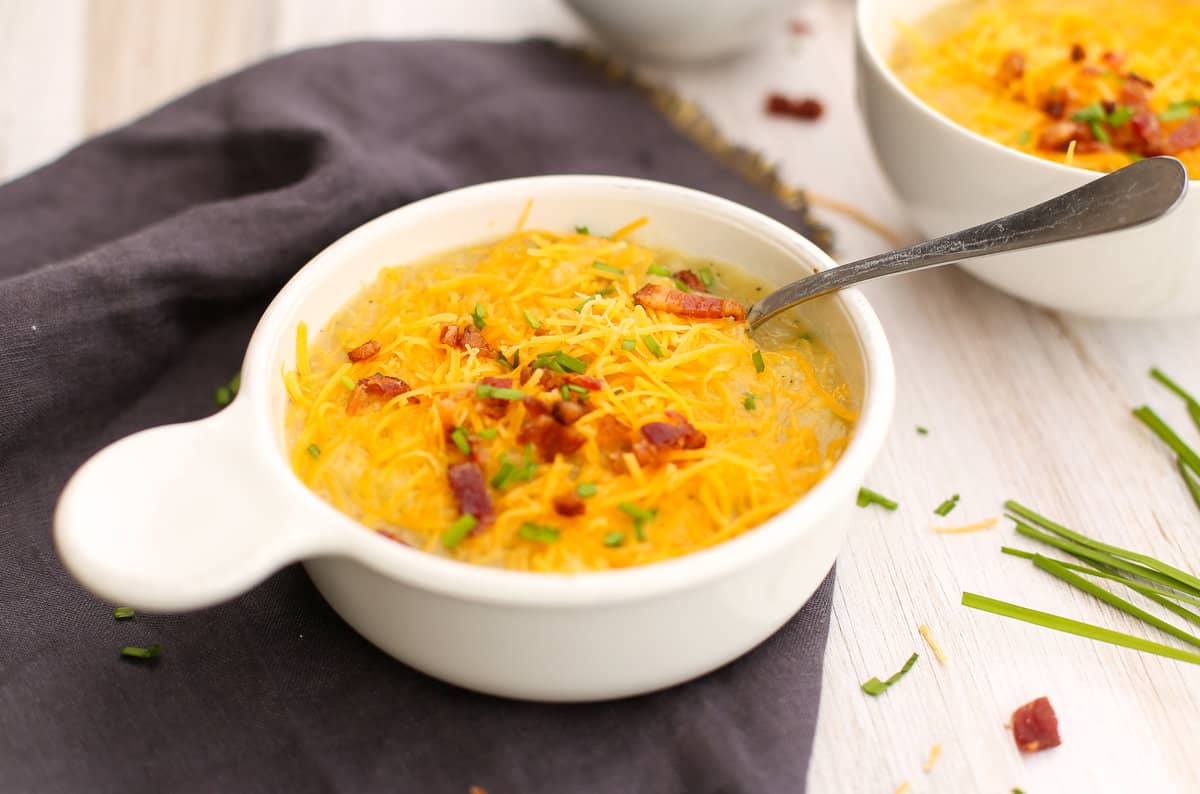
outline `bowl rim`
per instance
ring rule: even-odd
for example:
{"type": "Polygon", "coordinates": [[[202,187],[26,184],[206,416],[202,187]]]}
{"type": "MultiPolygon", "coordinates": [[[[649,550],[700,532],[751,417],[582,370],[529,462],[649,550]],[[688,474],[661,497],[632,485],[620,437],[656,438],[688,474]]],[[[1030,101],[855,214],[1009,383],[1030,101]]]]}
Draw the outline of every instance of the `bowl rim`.
{"type": "MultiPolygon", "coordinates": [[[[918,109],[927,118],[946,130],[961,134],[986,147],[996,154],[1013,158],[1018,162],[1044,166],[1057,175],[1090,178],[1103,176],[1105,172],[1068,165],[1032,155],[1010,147],[986,137],[940,113],[921,99],[899,79],[883,57],[868,31],[868,20],[878,18],[882,13],[877,7],[880,0],[859,0],[855,12],[855,40],[859,51],[890,88],[918,109]]],[[[949,5],[952,0],[941,0],[939,6],[949,5]]],[[[1188,180],[1193,183],[1200,182],[1198,178],[1188,180]]]]}
{"type": "MultiPolygon", "coordinates": [[[[888,340],[872,307],[857,289],[846,289],[832,298],[840,303],[863,360],[864,388],[858,422],[841,458],[813,489],[780,513],[748,531],[716,545],[656,563],[620,569],[571,573],[551,573],[505,570],[464,563],[405,546],[372,532],[316,495],[296,477],[280,447],[269,380],[280,376],[271,366],[279,346],[294,337],[298,311],[306,295],[335,276],[339,265],[360,248],[428,215],[469,211],[472,206],[504,199],[522,203],[532,197],[553,202],[555,192],[577,193],[592,190],[625,190],[652,203],[666,203],[683,210],[725,216],[745,233],[762,237],[821,270],[837,265],[833,259],[793,229],[748,207],[708,193],[664,182],[605,175],[550,175],[509,179],[464,187],[404,205],[355,228],[316,255],[295,274],[272,301],[252,335],[243,366],[241,397],[250,401],[249,422],[265,473],[296,507],[295,513],[322,537],[318,552],[304,556],[346,556],[400,583],[466,600],[549,608],[588,606],[618,603],[690,589],[730,575],[798,539],[799,534],[826,531],[821,525],[858,487],[883,446],[895,400],[895,374],[888,340]]],[[[467,243],[448,240],[446,250],[467,243]]],[[[634,205],[630,215],[643,212],[634,205]]]]}

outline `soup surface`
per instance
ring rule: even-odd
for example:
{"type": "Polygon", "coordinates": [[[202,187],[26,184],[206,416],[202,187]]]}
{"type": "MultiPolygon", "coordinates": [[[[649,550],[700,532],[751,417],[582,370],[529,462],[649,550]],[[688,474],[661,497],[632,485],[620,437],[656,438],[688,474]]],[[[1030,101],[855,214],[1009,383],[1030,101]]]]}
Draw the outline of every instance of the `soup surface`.
{"type": "Polygon", "coordinates": [[[287,427],[293,470],[306,485],[342,512],[399,542],[471,563],[523,570],[568,572],[624,567],[681,555],[729,539],[775,515],[813,487],[830,469],[846,445],[856,415],[831,353],[794,323],[777,323],[768,335],[749,339],[742,304],[766,289],[731,267],[646,248],[623,239],[636,223],[606,239],[585,232],[520,231],[495,243],[454,251],[406,266],[386,267],[309,342],[307,328],[297,328],[297,370],[284,373],[288,392],[287,427]]]}
{"type": "Polygon", "coordinates": [[[1190,0],[977,0],[946,5],[914,26],[904,26],[891,58],[893,71],[919,98],[952,120],[999,143],[1043,158],[1098,171],[1113,171],[1142,156],[1171,155],[1183,161],[1193,179],[1200,178],[1200,3],[1190,0]]]}

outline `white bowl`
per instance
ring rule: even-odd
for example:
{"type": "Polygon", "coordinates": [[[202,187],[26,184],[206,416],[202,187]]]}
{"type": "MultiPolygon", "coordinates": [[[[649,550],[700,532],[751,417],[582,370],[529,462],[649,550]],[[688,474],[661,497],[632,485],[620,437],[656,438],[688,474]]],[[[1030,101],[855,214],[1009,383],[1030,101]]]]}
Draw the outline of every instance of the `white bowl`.
{"type": "MultiPolygon", "coordinates": [[[[918,99],[887,66],[897,35],[897,22],[916,24],[930,11],[953,0],[860,0],[857,10],[856,35],[859,101],[879,162],[918,227],[926,236],[938,236],[1005,215],[1085,184],[1100,174],[1044,160],[998,144],[949,120],[918,99]]],[[[962,266],[983,281],[1028,301],[1082,315],[1113,318],[1155,318],[1200,314],[1200,192],[1194,179],[1182,204],[1168,216],[1144,227],[990,258],[962,266]]]]}
{"type": "Polygon", "coordinates": [[[564,575],[511,571],[473,566],[415,550],[370,532],[317,497],[293,475],[285,453],[283,370],[294,367],[296,323],[318,329],[382,267],[494,238],[510,230],[529,199],[533,199],[530,227],[568,229],[584,221],[594,230],[611,230],[643,214],[652,219],[635,240],[734,263],[776,284],[834,265],[818,248],[786,226],[730,201],[668,184],[605,176],[549,176],[476,185],[396,209],[347,235],[306,264],[272,302],[251,339],[242,370],[240,393],[229,407],[206,420],[146,430],[102,450],[75,474],[62,494],[55,517],[56,543],[65,565],[84,585],[109,602],[157,611],[192,610],[236,596],[288,563],[302,559],[315,585],[345,620],[385,652],[430,675],[486,693],[564,702],[628,696],[675,684],[716,668],[759,644],[799,610],[827,574],[842,543],[855,494],[884,439],[895,399],[891,352],[877,318],[861,294],[853,290],[808,306],[806,314],[838,357],[861,412],[850,444],[832,472],[798,503],[761,526],[718,546],[669,561],[625,570],[564,575]]]}

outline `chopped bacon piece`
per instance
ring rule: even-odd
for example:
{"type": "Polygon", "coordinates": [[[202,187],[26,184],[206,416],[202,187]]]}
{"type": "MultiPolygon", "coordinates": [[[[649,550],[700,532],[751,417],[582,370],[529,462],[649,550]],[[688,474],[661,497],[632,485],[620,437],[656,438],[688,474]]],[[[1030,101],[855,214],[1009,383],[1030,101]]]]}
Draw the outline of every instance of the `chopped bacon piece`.
{"type": "Polygon", "coordinates": [[[1135,112],[1129,123],[1131,129],[1135,137],[1135,142],[1130,148],[1145,156],[1152,156],[1166,153],[1168,144],[1162,131],[1160,122],[1157,114],[1148,108],[1141,108],[1135,112]]]}
{"type": "Polygon", "coordinates": [[[542,373],[538,384],[545,390],[558,390],[564,385],[572,385],[592,391],[602,391],[606,385],[602,379],[591,376],[572,373],[562,373],[546,368],[531,365],[521,370],[520,376],[522,385],[528,382],[534,373],[540,369],[542,373]]]}
{"type": "Polygon", "coordinates": [[[1101,61],[1112,70],[1119,71],[1124,64],[1125,56],[1117,54],[1111,51],[1106,51],[1101,56],[1101,61]]]}
{"type": "Polygon", "coordinates": [[[1012,50],[1005,55],[1001,62],[997,72],[997,78],[1002,84],[1007,85],[1021,79],[1024,75],[1026,63],[1025,55],[1019,50],[1012,50]]]}
{"type": "Polygon", "coordinates": [[[473,515],[478,522],[472,532],[477,532],[493,523],[495,519],[494,508],[485,481],[482,470],[477,462],[464,462],[451,465],[448,469],[449,484],[458,504],[460,513],[473,515]]]}
{"type": "Polygon", "coordinates": [[[695,292],[705,292],[707,291],[703,283],[697,274],[690,270],[685,269],[675,273],[674,278],[680,281],[691,290],[695,292]]]}
{"type": "Polygon", "coordinates": [[[528,414],[533,417],[544,416],[549,414],[551,409],[548,405],[539,399],[531,395],[526,395],[523,400],[523,404],[528,414]]]}
{"type": "Polygon", "coordinates": [[[580,418],[591,410],[590,407],[578,401],[572,400],[558,400],[553,406],[551,412],[552,417],[561,424],[566,425],[574,424],[580,418]]]}
{"type": "Polygon", "coordinates": [[[1061,741],[1058,731],[1057,717],[1047,697],[1041,697],[1017,708],[1012,715],[1012,728],[1015,741],[1020,751],[1028,753],[1035,752],[1060,745],[1061,741]]]}
{"type": "Polygon", "coordinates": [[[745,320],[745,309],[736,301],[730,299],[694,293],[686,293],[663,285],[647,284],[638,290],[633,296],[635,303],[645,308],[663,311],[681,316],[709,319],[730,317],[738,321],[745,320]]]}
{"type": "Polygon", "coordinates": [[[496,353],[487,343],[479,329],[472,325],[461,326],[454,324],[448,324],[442,328],[439,337],[440,342],[454,348],[463,349],[473,348],[479,351],[480,356],[490,358],[496,358],[496,353]]]}
{"type": "Polygon", "coordinates": [[[1042,106],[1043,111],[1052,118],[1061,120],[1064,116],[1067,105],[1066,98],[1057,94],[1055,96],[1047,99],[1042,106]]]}
{"type": "Polygon", "coordinates": [[[380,343],[374,340],[370,340],[347,352],[349,360],[353,362],[359,362],[368,360],[377,355],[381,348],[380,343]]]}
{"type": "Polygon", "coordinates": [[[355,415],[359,413],[372,401],[378,399],[388,400],[410,391],[409,385],[403,379],[377,374],[359,380],[351,393],[346,406],[346,414],[355,415]]]}
{"type": "Polygon", "coordinates": [[[698,430],[682,415],[673,411],[668,411],[667,415],[671,422],[650,422],[640,428],[641,439],[634,443],[633,451],[640,464],[649,465],[660,462],[666,452],[675,449],[696,449],[704,447],[708,441],[705,434],[698,430]]]}
{"type": "Polygon", "coordinates": [[[535,446],[541,459],[547,462],[551,461],[559,454],[568,455],[579,449],[586,442],[586,437],[575,427],[562,424],[551,416],[541,415],[534,417],[523,426],[517,437],[518,442],[522,444],[531,443],[535,446]]]}
{"type": "Polygon", "coordinates": [[[1042,149],[1059,151],[1066,150],[1072,140],[1078,140],[1085,135],[1090,138],[1090,130],[1084,132],[1078,123],[1070,121],[1060,121],[1048,125],[1042,132],[1038,140],[1038,147],[1042,149]]]}
{"type": "Polygon", "coordinates": [[[577,516],[586,512],[586,504],[574,491],[569,491],[558,495],[553,500],[553,505],[555,510],[559,515],[566,516],[577,516]]]}
{"type": "Polygon", "coordinates": [[[810,121],[818,119],[823,115],[824,107],[820,101],[813,98],[807,98],[793,99],[778,93],[770,93],[767,98],[765,109],[768,115],[779,116],[785,116],[810,121]]]}
{"type": "Polygon", "coordinates": [[[1070,52],[1070,60],[1077,63],[1083,61],[1086,57],[1086,51],[1082,45],[1078,43],[1074,43],[1071,47],[1070,52]]]}
{"type": "Polygon", "coordinates": [[[1167,137],[1167,146],[1169,151],[1176,152],[1200,145],[1200,117],[1193,115],[1167,137]]]}
{"type": "Polygon", "coordinates": [[[594,392],[603,390],[606,385],[602,379],[592,376],[576,374],[568,375],[568,383],[594,392]]]}
{"type": "Polygon", "coordinates": [[[615,470],[620,471],[624,469],[623,454],[632,451],[633,447],[632,428],[612,414],[607,414],[598,421],[596,429],[596,442],[601,453],[606,456],[610,464],[615,470]]]}
{"type": "MultiPolygon", "coordinates": [[[[492,418],[500,418],[505,415],[512,401],[493,397],[479,400],[481,412],[492,418]]],[[[481,379],[481,384],[497,388],[512,388],[512,378],[505,377],[487,376],[481,379]]]]}

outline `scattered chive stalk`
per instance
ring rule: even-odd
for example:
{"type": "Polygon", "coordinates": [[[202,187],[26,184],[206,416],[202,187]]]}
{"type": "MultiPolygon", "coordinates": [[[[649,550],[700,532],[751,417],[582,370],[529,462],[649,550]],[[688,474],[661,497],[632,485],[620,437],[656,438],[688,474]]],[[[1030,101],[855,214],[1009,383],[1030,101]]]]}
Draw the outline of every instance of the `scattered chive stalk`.
{"type": "Polygon", "coordinates": [[[240,385],[240,371],[232,377],[228,384],[217,388],[215,394],[215,401],[217,405],[222,407],[228,405],[239,391],[240,385]]]}
{"type": "Polygon", "coordinates": [[[481,383],[476,386],[476,397],[480,399],[499,399],[512,401],[524,399],[525,393],[520,389],[493,386],[481,383]]]}
{"type": "Polygon", "coordinates": [[[746,410],[751,411],[756,410],[756,395],[747,391],[744,396],[743,404],[746,410]]]}
{"type": "Polygon", "coordinates": [[[920,426],[916,426],[915,431],[920,435],[928,435],[929,431],[926,427],[920,426]]]}
{"type": "Polygon", "coordinates": [[[557,528],[525,522],[519,529],[518,533],[522,538],[536,542],[548,544],[557,542],[559,540],[560,532],[557,528]]]}
{"type": "Polygon", "coordinates": [[[319,458],[321,454],[321,449],[317,444],[313,443],[307,447],[307,452],[315,459],[319,458]]]}
{"type": "Polygon", "coordinates": [[[541,323],[531,315],[531,313],[527,310],[523,310],[522,313],[525,320],[531,329],[537,330],[541,327],[541,323]]]}
{"type": "Polygon", "coordinates": [[[442,542],[444,547],[448,549],[452,549],[458,545],[475,527],[477,523],[475,515],[469,514],[463,514],[447,529],[442,534],[442,542]]]}
{"type": "Polygon", "coordinates": [[[663,266],[658,264],[653,264],[648,267],[647,272],[650,274],[665,277],[671,277],[671,274],[669,270],[663,266]]]}
{"type": "Polygon", "coordinates": [[[343,385],[348,390],[354,390],[355,386],[355,382],[348,375],[343,375],[340,380],[343,385]]]}
{"type": "Polygon", "coordinates": [[[470,315],[475,326],[481,330],[486,326],[486,310],[483,304],[477,302],[472,313],[470,315]]]}
{"type": "Polygon", "coordinates": [[[593,268],[604,272],[619,276],[623,276],[626,272],[622,269],[600,261],[595,261],[591,264],[593,268]]]}
{"type": "Polygon", "coordinates": [[[707,288],[709,288],[713,286],[715,282],[715,277],[711,269],[707,268],[702,268],[696,272],[702,284],[707,288]]]}
{"type": "Polygon", "coordinates": [[[963,592],[961,603],[967,607],[1090,639],[1182,661],[1200,665],[1200,654],[1178,649],[1095,625],[1082,622],[969,592],[963,592]]]}
{"type": "Polygon", "coordinates": [[[114,618],[117,620],[125,620],[132,619],[135,615],[134,609],[127,607],[116,607],[114,610],[114,618]]]}
{"type": "Polygon", "coordinates": [[[890,499],[874,491],[864,487],[860,487],[856,502],[858,507],[866,507],[872,504],[878,505],[890,511],[896,510],[898,506],[898,502],[890,499]]]}
{"type": "Polygon", "coordinates": [[[574,228],[577,234],[586,235],[590,234],[588,226],[584,225],[578,225],[574,228]]]}
{"type": "Polygon", "coordinates": [[[1200,508],[1200,483],[1191,475],[1181,459],[1177,458],[1177,466],[1181,476],[1198,508],[1200,508]]]}
{"type": "Polygon", "coordinates": [[[657,358],[663,358],[665,353],[657,341],[651,335],[646,335],[641,339],[649,351],[657,358]]]}
{"type": "Polygon", "coordinates": [[[614,531],[606,534],[603,539],[603,542],[606,547],[613,548],[623,546],[625,539],[625,533],[618,531],[614,531]]]}
{"type": "Polygon", "coordinates": [[[595,483],[585,482],[583,483],[577,483],[575,490],[577,495],[581,498],[589,498],[595,495],[599,491],[595,483]]]}
{"type": "MultiPolygon", "coordinates": [[[[1095,577],[1118,582],[1133,590],[1149,597],[1160,596],[1200,606],[1200,598],[1171,590],[1161,586],[1135,581],[1129,578],[1103,570],[1098,567],[1091,567],[1058,560],[1059,564],[1068,569],[1095,577]]],[[[1038,554],[1006,546],[1001,546],[1001,552],[1007,555],[1018,557],[1032,561],[1038,554]]]]}
{"type": "Polygon", "coordinates": [[[873,677],[861,685],[862,690],[866,693],[872,696],[878,696],[889,688],[908,672],[915,664],[920,656],[914,652],[904,664],[899,671],[884,681],[880,681],[877,677],[873,677]]]}
{"type": "Polygon", "coordinates": [[[957,505],[960,498],[959,494],[955,493],[949,498],[943,501],[934,511],[935,514],[944,517],[948,515],[957,505]]]}
{"type": "Polygon", "coordinates": [[[471,455],[471,448],[467,437],[467,433],[465,429],[461,427],[457,427],[450,435],[451,440],[463,455],[471,455]]]}
{"type": "Polygon", "coordinates": [[[760,350],[755,350],[752,356],[752,360],[754,365],[755,370],[759,373],[763,373],[765,370],[765,362],[762,354],[760,350]]]}
{"type": "Polygon", "coordinates": [[[1187,408],[1189,415],[1198,429],[1200,429],[1200,402],[1188,392],[1184,390],[1176,383],[1159,370],[1155,368],[1150,371],[1151,376],[1153,377],[1183,399],[1187,408]]]}
{"type": "Polygon", "coordinates": [[[161,645],[156,643],[147,647],[129,646],[122,647],[120,651],[121,656],[128,658],[143,660],[150,660],[158,658],[161,654],[161,645]]]}
{"type": "Polygon", "coordinates": [[[636,339],[623,339],[621,343],[621,349],[628,351],[632,351],[636,349],[636,339]]]}

